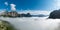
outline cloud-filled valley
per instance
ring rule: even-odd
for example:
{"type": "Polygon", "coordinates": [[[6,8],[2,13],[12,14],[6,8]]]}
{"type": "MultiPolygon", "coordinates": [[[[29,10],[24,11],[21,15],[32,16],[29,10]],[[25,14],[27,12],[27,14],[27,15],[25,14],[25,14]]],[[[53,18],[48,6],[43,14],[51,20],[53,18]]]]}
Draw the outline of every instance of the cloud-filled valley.
{"type": "Polygon", "coordinates": [[[0,17],[0,19],[7,21],[14,25],[17,30],[53,30],[58,29],[60,21],[59,19],[47,19],[47,17],[29,17],[17,18],[9,18],[7,17],[3,18],[5,17],[0,17]]]}

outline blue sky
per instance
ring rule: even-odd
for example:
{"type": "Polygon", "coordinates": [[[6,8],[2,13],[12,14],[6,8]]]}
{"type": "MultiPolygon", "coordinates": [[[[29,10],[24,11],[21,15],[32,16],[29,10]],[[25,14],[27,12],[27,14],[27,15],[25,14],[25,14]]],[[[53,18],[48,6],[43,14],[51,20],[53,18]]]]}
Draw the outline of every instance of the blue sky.
{"type": "Polygon", "coordinates": [[[28,10],[26,9],[35,10],[50,10],[59,9],[60,8],[59,4],[60,6],[59,2],[60,4],[60,0],[0,0],[0,9],[4,9],[8,8],[9,11],[11,9],[10,4],[15,4],[16,5],[15,9],[16,7],[16,10],[21,10],[19,9],[28,10]],[[3,3],[7,2],[8,4],[8,6],[3,3]]]}

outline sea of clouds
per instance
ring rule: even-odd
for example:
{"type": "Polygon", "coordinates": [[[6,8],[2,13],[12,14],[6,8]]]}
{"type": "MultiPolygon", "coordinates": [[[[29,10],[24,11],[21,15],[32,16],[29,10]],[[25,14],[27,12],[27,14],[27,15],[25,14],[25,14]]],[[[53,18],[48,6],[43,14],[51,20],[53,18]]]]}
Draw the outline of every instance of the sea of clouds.
{"type": "Polygon", "coordinates": [[[16,18],[12,18],[4,17],[0,17],[0,19],[10,22],[12,24],[13,24],[14,27],[18,30],[57,30],[58,28],[60,23],[60,19],[47,19],[47,17],[26,17],[16,18]]]}
{"type": "MultiPolygon", "coordinates": [[[[9,18],[9,17],[0,17],[0,19],[10,22],[11,24],[13,24],[14,27],[18,30],[57,30],[57,29],[60,29],[59,26],[60,25],[60,19],[47,19],[48,17],[20,17],[20,18],[9,18]]],[[[44,15],[49,15],[52,12],[48,10],[48,11],[41,11],[41,10],[39,10],[37,11],[37,10],[31,11],[30,9],[29,11],[19,11],[18,13],[30,13],[35,15],[35,14],[44,14],[44,15]]],[[[15,4],[8,4],[8,2],[5,2],[5,4],[7,6],[9,5],[11,6],[11,10],[16,11],[16,8],[15,7],[16,5],[15,4]]],[[[4,12],[3,10],[0,12],[0,14],[4,12]]],[[[58,5],[57,3],[56,5],[58,5]]],[[[59,2],[58,2],[59,3],[59,2]]],[[[55,4],[54,4],[55,5],[55,4]]],[[[58,6],[59,7],[59,6],[58,6]]]]}

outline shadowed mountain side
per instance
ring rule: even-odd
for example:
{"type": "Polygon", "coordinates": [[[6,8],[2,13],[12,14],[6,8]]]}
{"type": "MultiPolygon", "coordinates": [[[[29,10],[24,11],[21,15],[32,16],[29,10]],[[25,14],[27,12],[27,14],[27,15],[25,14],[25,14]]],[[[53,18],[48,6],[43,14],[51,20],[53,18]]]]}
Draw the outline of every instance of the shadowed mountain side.
{"type": "Polygon", "coordinates": [[[60,8],[59,10],[55,10],[52,12],[50,14],[49,18],[56,19],[60,19],[60,8]]]}
{"type": "Polygon", "coordinates": [[[11,23],[10,25],[10,23],[6,21],[0,20],[0,30],[16,30],[12,25],[11,23]]]}

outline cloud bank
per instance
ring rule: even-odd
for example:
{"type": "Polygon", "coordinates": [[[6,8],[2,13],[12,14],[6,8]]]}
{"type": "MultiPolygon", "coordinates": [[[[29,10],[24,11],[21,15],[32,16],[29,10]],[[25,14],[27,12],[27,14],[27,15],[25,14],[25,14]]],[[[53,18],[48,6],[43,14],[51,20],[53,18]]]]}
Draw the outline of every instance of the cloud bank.
{"type": "MultiPolygon", "coordinates": [[[[2,20],[10,22],[17,30],[57,30],[60,25],[59,26],[60,20],[60,19],[45,19],[48,17],[30,17],[18,18],[11,18],[5,17],[7,18],[3,17],[0,17],[1,20],[2,18],[2,20]]],[[[60,28],[59,27],[59,29],[60,29],[60,28]]]]}
{"type": "Polygon", "coordinates": [[[22,11],[18,13],[29,13],[33,15],[39,15],[40,14],[49,15],[51,11],[43,10],[45,11],[41,10],[43,11],[39,10],[32,10],[34,11],[29,10],[27,11],[22,11]]]}

